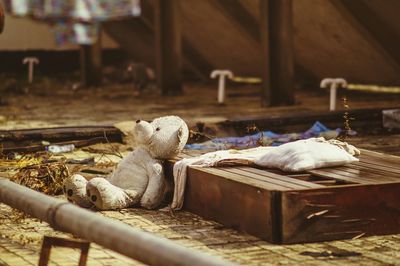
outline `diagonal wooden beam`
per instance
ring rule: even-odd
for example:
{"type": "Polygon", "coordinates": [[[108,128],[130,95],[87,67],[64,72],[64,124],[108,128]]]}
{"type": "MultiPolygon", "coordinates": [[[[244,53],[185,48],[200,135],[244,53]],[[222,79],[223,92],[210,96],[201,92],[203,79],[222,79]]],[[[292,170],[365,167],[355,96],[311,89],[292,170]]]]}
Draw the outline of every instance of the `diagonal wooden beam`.
{"type": "MultiPolygon", "coordinates": [[[[155,59],[153,49],[154,51],[154,8],[148,0],[141,2],[142,8],[142,15],[139,17],[130,19],[109,21],[102,24],[109,35],[111,37],[118,42],[133,59],[143,62],[147,62],[149,65],[154,67],[154,61],[155,59]],[[133,38],[128,38],[125,36],[130,36],[133,38]]],[[[192,77],[203,81],[208,80],[209,73],[214,69],[213,65],[194,47],[188,39],[182,36],[182,43],[183,57],[185,69],[192,77]]]]}
{"type": "Polygon", "coordinates": [[[115,40],[126,53],[135,60],[141,62],[145,62],[150,65],[148,66],[155,67],[154,46],[154,35],[153,30],[148,28],[146,24],[138,18],[130,18],[132,19],[118,20],[108,21],[103,23],[103,27],[110,37],[115,40]]]}
{"type": "MultiPolygon", "coordinates": [[[[187,65],[190,69],[199,79],[204,80],[208,80],[209,73],[214,69],[214,66],[207,60],[204,57],[192,44],[183,34],[182,39],[182,47],[185,65],[187,65]]],[[[154,33],[154,8],[148,0],[147,0],[141,2],[142,8],[142,14],[140,18],[147,27],[154,33]]]]}
{"type": "Polygon", "coordinates": [[[399,70],[400,70],[400,33],[395,30],[382,20],[379,15],[362,0],[329,0],[347,21],[370,43],[390,62],[392,66],[399,70]]]}
{"type": "MultiPolygon", "coordinates": [[[[262,43],[261,42],[260,35],[260,22],[249,12],[247,10],[240,1],[236,0],[214,0],[213,3],[221,10],[223,14],[231,20],[231,22],[235,24],[237,28],[242,34],[246,36],[258,44],[262,43]]],[[[318,82],[318,78],[311,72],[304,67],[298,62],[294,62],[295,78],[306,86],[312,86],[318,82]]],[[[266,0],[260,0],[263,1],[268,1],[266,0]]]]}
{"type": "Polygon", "coordinates": [[[257,43],[259,43],[260,39],[260,35],[259,24],[257,20],[253,16],[242,4],[242,3],[237,0],[213,0],[212,3],[214,3],[219,10],[226,16],[235,24],[237,29],[257,43]]]}

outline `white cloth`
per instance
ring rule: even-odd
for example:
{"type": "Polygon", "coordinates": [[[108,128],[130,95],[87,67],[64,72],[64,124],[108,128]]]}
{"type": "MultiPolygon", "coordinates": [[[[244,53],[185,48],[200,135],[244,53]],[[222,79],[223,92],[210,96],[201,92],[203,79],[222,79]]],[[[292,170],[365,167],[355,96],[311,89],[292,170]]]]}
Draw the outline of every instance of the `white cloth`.
{"type": "Polygon", "coordinates": [[[225,150],[207,153],[197,157],[187,158],[180,160],[174,164],[173,172],[175,185],[173,200],[171,208],[175,210],[182,209],[184,197],[188,166],[196,166],[205,167],[235,165],[256,165],[271,168],[278,168],[284,171],[293,172],[303,171],[317,168],[341,165],[359,160],[352,155],[359,155],[360,151],[352,145],[336,140],[331,140],[327,141],[323,138],[313,138],[305,140],[301,140],[289,143],[276,147],[260,147],[243,150],[225,150]]]}

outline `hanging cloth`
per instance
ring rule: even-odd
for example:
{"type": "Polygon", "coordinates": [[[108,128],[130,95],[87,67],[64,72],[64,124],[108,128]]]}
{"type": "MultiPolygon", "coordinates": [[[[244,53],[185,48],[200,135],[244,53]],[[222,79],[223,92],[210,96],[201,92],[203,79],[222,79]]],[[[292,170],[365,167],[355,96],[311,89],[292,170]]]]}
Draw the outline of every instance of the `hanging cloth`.
{"type": "Polygon", "coordinates": [[[139,0],[4,0],[6,11],[13,15],[23,17],[28,17],[35,20],[43,21],[52,25],[56,36],[56,44],[62,44],[70,42],[79,44],[88,45],[93,44],[98,39],[99,29],[99,23],[104,21],[140,15],[140,5],[139,0]]]}

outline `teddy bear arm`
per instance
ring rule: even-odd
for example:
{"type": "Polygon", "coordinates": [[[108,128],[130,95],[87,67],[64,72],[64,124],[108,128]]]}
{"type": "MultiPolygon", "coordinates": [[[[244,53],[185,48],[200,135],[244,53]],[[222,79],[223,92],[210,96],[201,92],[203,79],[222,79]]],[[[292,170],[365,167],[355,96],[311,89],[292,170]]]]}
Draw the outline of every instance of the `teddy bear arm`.
{"type": "Polygon", "coordinates": [[[149,209],[153,209],[159,206],[163,199],[165,186],[165,182],[163,168],[161,162],[156,162],[151,164],[147,167],[148,169],[148,175],[149,181],[146,189],[142,197],[140,202],[142,207],[149,209]]]}

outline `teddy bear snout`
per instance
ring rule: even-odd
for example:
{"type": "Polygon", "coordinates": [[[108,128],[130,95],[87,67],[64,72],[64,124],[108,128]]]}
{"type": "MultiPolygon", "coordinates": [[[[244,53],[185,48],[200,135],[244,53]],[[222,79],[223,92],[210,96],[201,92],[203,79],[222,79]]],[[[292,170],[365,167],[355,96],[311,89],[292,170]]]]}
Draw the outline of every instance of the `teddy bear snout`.
{"type": "Polygon", "coordinates": [[[153,126],[149,123],[145,121],[140,121],[136,123],[138,124],[136,124],[134,132],[135,138],[138,143],[147,144],[149,141],[154,132],[153,126]]]}

